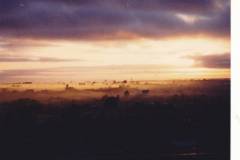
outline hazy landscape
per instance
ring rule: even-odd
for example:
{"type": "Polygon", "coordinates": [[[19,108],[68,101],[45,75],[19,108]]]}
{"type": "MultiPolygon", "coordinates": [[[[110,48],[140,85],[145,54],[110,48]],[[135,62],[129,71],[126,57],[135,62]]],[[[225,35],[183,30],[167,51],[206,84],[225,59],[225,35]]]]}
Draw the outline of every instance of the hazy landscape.
{"type": "Polygon", "coordinates": [[[231,13],[230,0],[30,0],[0,0],[0,160],[176,160],[230,160],[230,124],[231,38],[230,29],[231,13]]]}
{"type": "Polygon", "coordinates": [[[0,104],[1,156],[7,157],[13,159],[20,157],[32,159],[130,159],[184,159],[225,160],[229,155],[229,131],[230,97],[230,80],[226,79],[220,80],[187,80],[155,81],[120,81],[55,83],[49,84],[37,84],[29,82],[9,84],[0,84],[0,94],[1,100],[0,104]]]}
{"type": "Polygon", "coordinates": [[[93,81],[81,82],[73,82],[65,83],[67,82],[51,83],[35,83],[31,82],[13,83],[4,83],[0,84],[0,95],[1,97],[0,102],[5,102],[20,99],[29,98],[40,101],[46,103],[57,100],[95,100],[100,98],[104,96],[118,96],[124,99],[130,99],[140,97],[155,97],[160,97],[164,98],[169,97],[175,95],[196,96],[201,95],[209,95],[213,96],[216,94],[221,94],[216,90],[220,90],[222,92],[229,92],[229,79],[211,80],[182,80],[142,81],[129,81],[125,80],[121,81],[101,81],[97,82],[93,81]],[[148,93],[144,93],[145,90],[148,93]],[[124,92],[128,92],[127,94],[124,92]]]}

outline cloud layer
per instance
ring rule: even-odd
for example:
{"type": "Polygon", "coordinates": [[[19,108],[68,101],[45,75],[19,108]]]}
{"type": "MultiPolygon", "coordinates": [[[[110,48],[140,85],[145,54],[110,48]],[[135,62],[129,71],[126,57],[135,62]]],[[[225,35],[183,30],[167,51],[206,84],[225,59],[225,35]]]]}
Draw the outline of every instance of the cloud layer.
{"type": "Polygon", "coordinates": [[[218,54],[210,55],[206,55],[198,56],[200,55],[195,56],[191,56],[187,57],[193,59],[195,64],[193,65],[197,67],[214,68],[230,68],[230,54],[228,53],[224,53],[226,54],[218,54]]]}
{"type": "Polygon", "coordinates": [[[228,0],[140,0],[68,0],[70,1],[62,0],[30,0],[0,0],[0,37],[12,37],[17,38],[21,37],[50,39],[48,38],[77,39],[99,39],[132,38],[140,37],[157,38],[168,37],[182,35],[192,35],[201,34],[213,36],[229,37],[230,27],[230,12],[228,0]],[[189,19],[194,18],[194,23],[189,23],[177,15],[182,14],[189,19]]]}
{"type": "Polygon", "coordinates": [[[79,61],[81,60],[73,59],[63,59],[59,58],[43,57],[32,57],[16,56],[4,56],[0,55],[0,62],[66,62],[79,61]]]}
{"type": "Polygon", "coordinates": [[[209,68],[201,69],[177,68],[169,66],[157,65],[116,65],[114,66],[101,66],[89,67],[85,66],[69,67],[49,68],[41,69],[22,69],[6,70],[0,71],[0,82],[19,82],[23,81],[48,82],[53,81],[57,82],[64,81],[69,81],[73,80],[74,81],[91,80],[95,81],[96,80],[121,80],[125,79],[144,80],[148,79],[149,80],[156,80],[175,79],[198,78],[229,78],[229,69],[207,69],[209,68]]]}
{"type": "Polygon", "coordinates": [[[0,70],[0,81],[38,79],[50,78],[54,79],[69,78],[74,78],[78,75],[80,79],[84,78],[88,79],[103,78],[116,78],[120,75],[124,78],[130,78],[134,75],[143,78],[148,77],[149,79],[156,78],[179,77],[189,75],[199,77],[190,69],[204,69],[214,71],[219,69],[223,71],[230,69],[230,54],[213,54],[229,52],[228,46],[216,43],[207,43],[216,40],[211,37],[218,37],[224,44],[229,42],[230,34],[230,0],[0,0],[0,64],[2,68],[0,70]],[[178,64],[180,66],[187,66],[186,62],[190,62],[188,66],[188,74],[185,73],[186,69],[157,66],[143,66],[146,65],[178,64]],[[181,59],[182,55],[188,55],[195,52],[204,54],[186,57],[194,61],[194,66],[190,66],[192,61],[181,59]],[[142,64],[137,66],[121,66],[115,67],[111,66],[106,68],[102,66],[115,64],[116,65],[137,64],[142,64]],[[207,41],[199,41],[193,42],[198,34],[207,41]],[[164,38],[172,38],[180,43],[170,40],[166,42],[164,38]],[[116,44],[112,44],[104,40],[110,40],[116,42],[116,44]],[[125,44],[120,44],[118,40],[124,40],[125,44]],[[67,68],[75,64],[77,68],[67,68]],[[95,45],[96,40],[103,42],[95,45]],[[187,36],[182,39],[177,36],[187,36]],[[43,67],[41,62],[46,62],[43,67]],[[19,64],[25,64],[20,68],[19,64]],[[93,67],[82,67],[84,65],[93,67]],[[133,39],[135,41],[127,41],[133,39]]]}

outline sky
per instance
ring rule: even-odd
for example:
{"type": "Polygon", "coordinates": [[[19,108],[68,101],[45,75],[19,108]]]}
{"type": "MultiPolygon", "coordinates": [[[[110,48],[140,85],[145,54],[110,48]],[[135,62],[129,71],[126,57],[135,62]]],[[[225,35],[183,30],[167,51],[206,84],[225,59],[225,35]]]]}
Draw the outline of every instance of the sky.
{"type": "Polygon", "coordinates": [[[209,78],[230,78],[230,0],[30,0],[0,0],[0,82],[39,81],[74,81],[97,80],[122,80],[124,79],[133,80],[194,79],[209,78]]]}

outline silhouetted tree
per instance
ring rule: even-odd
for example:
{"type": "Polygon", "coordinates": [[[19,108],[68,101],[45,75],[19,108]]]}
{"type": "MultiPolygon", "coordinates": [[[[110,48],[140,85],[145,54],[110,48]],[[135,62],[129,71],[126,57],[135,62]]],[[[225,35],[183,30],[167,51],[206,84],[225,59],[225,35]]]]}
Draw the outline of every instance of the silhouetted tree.
{"type": "Polygon", "coordinates": [[[120,98],[118,94],[117,96],[113,96],[107,97],[109,96],[105,97],[104,102],[104,106],[107,107],[113,107],[117,106],[120,100],[120,98]]]}
{"type": "Polygon", "coordinates": [[[150,91],[146,89],[147,90],[142,90],[142,94],[145,95],[149,94],[150,91]]]}
{"type": "Polygon", "coordinates": [[[127,89],[124,93],[125,98],[126,97],[129,97],[130,93],[127,89]]]}

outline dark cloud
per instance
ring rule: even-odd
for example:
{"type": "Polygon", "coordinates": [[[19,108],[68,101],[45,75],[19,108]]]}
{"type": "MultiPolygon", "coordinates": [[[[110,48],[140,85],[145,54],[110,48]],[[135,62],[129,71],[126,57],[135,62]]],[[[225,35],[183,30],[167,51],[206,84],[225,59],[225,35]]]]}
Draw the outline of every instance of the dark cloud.
{"type": "Polygon", "coordinates": [[[30,1],[26,0],[0,0],[0,36],[19,38],[23,37],[36,38],[58,38],[69,39],[73,38],[80,39],[105,39],[110,38],[153,37],[157,38],[180,35],[187,35],[204,34],[224,37],[229,36],[230,24],[230,17],[229,0],[141,0],[67,0],[34,0],[30,1]],[[189,24],[185,22],[176,15],[179,13],[197,17],[206,17],[195,21],[197,22],[193,24],[189,24]]]}
{"type": "Polygon", "coordinates": [[[206,55],[198,56],[188,56],[188,58],[193,59],[195,63],[194,66],[200,67],[211,68],[230,68],[230,55],[229,53],[225,53],[225,54],[206,55]]]}
{"type": "Polygon", "coordinates": [[[46,4],[56,5],[75,6],[85,6],[83,7],[89,6],[106,7],[110,8],[115,7],[113,8],[132,9],[148,9],[153,10],[155,9],[160,10],[158,9],[165,10],[171,10],[185,12],[194,12],[192,13],[200,12],[204,12],[216,9],[217,5],[217,4],[221,3],[222,4],[226,4],[230,2],[227,0],[180,0],[182,1],[176,0],[30,0],[32,1],[26,0],[2,0],[0,1],[1,7],[1,9],[6,12],[7,11],[16,9],[16,7],[26,7],[30,4],[34,3],[39,4],[45,3],[46,4]]]}

